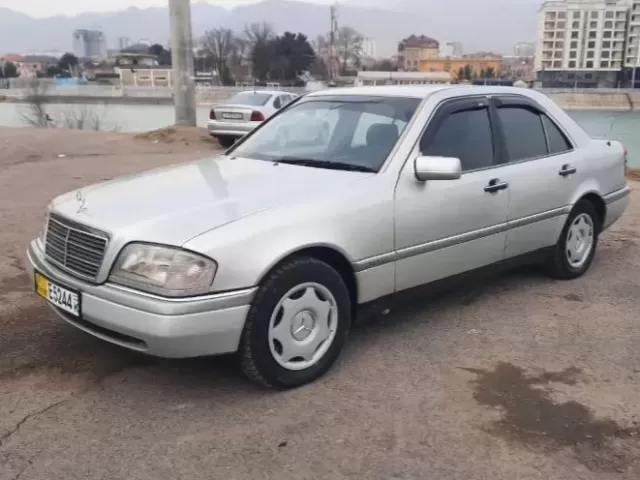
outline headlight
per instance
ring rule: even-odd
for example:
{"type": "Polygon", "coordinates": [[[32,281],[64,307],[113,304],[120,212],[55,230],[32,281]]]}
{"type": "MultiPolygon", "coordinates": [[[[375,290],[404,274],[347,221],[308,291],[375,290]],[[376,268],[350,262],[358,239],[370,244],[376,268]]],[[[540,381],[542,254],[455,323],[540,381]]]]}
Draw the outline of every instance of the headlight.
{"type": "Polygon", "coordinates": [[[110,280],[116,283],[149,292],[172,297],[195,295],[206,293],[210,290],[217,268],[216,263],[212,260],[197,254],[177,248],[135,243],[126,246],[119,255],[111,274],[110,280]]]}
{"type": "Polygon", "coordinates": [[[42,221],[40,227],[38,231],[37,239],[43,244],[45,243],[46,237],[46,232],[50,214],[50,207],[47,207],[42,221]]]}

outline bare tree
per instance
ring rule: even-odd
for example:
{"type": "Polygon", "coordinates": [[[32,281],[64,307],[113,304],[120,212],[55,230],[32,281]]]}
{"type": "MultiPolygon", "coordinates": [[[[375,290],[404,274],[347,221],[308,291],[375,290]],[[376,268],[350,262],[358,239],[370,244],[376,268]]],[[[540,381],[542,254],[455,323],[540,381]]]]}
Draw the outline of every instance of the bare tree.
{"type": "Polygon", "coordinates": [[[116,125],[108,126],[105,120],[104,112],[100,113],[90,106],[86,105],[77,105],[65,111],[60,115],[60,119],[56,126],[69,129],[84,130],[101,131],[108,130],[117,132],[120,128],[116,125]]]}
{"type": "Polygon", "coordinates": [[[261,23],[253,23],[245,26],[244,35],[246,43],[245,47],[251,61],[252,71],[252,75],[257,78],[264,79],[271,68],[272,58],[272,53],[271,49],[272,41],[276,36],[272,26],[269,23],[263,22],[261,23]]]}
{"type": "Polygon", "coordinates": [[[351,27],[347,26],[343,26],[338,30],[336,39],[337,55],[339,59],[341,73],[344,74],[351,67],[357,68],[361,62],[363,54],[363,46],[364,38],[360,33],[351,27]]]}
{"type": "Polygon", "coordinates": [[[235,58],[240,47],[237,36],[232,30],[224,28],[216,28],[205,32],[202,43],[206,53],[212,60],[215,68],[223,83],[229,83],[230,79],[229,62],[235,58]]]}
{"type": "Polygon", "coordinates": [[[47,111],[48,98],[47,95],[49,88],[49,84],[36,78],[34,78],[27,83],[26,88],[26,96],[25,94],[26,105],[24,109],[21,113],[22,120],[28,125],[33,127],[44,128],[52,126],[51,119],[47,111]]]}
{"type": "Polygon", "coordinates": [[[275,33],[272,25],[266,22],[260,22],[256,23],[252,23],[245,26],[244,35],[250,49],[253,49],[258,44],[267,42],[275,37],[275,33]]]}

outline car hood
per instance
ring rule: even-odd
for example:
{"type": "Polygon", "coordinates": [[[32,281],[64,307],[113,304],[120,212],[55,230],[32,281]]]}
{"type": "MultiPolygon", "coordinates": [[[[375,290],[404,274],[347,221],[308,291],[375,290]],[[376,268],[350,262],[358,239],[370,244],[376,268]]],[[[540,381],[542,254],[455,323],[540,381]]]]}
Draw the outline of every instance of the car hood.
{"type": "Polygon", "coordinates": [[[125,241],[144,241],[174,245],[182,245],[194,237],[215,228],[284,204],[307,202],[317,195],[330,195],[332,191],[370,177],[370,173],[351,172],[273,163],[243,158],[218,157],[157,169],[140,174],[120,178],[73,191],[59,197],[52,202],[51,210],[71,220],[102,230],[125,241]]]}

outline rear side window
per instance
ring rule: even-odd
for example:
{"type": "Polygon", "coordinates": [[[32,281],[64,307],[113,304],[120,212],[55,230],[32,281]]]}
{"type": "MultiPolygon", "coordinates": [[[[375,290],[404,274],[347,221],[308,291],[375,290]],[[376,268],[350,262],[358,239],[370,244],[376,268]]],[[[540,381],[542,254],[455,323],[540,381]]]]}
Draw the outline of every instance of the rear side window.
{"type": "Polygon", "coordinates": [[[242,105],[253,106],[263,106],[271,99],[272,95],[262,93],[246,92],[241,93],[237,94],[228,100],[228,104],[242,105]]]}
{"type": "Polygon", "coordinates": [[[549,150],[549,154],[555,155],[573,150],[573,147],[565,135],[553,121],[548,116],[543,114],[542,116],[542,120],[546,134],[549,150]]]}
{"type": "Polygon", "coordinates": [[[460,159],[463,171],[475,170],[492,166],[494,162],[494,150],[491,126],[488,108],[459,111],[451,114],[442,121],[433,137],[425,136],[421,141],[420,148],[423,155],[434,156],[452,157],[460,159]]]}
{"type": "Polygon", "coordinates": [[[498,115],[502,128],[509,162],[515,162],[545,156],[547,155],[547,147],[545,135],[541,118],[539,114],[529,109],[516,106],[505,106],[498,108],[498,115]]]}

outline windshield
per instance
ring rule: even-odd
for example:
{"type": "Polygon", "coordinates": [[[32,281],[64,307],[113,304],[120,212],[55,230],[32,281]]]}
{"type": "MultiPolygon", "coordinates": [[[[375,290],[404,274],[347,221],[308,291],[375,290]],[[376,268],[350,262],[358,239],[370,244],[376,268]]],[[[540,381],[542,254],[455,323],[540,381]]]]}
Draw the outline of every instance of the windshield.
{"type": "Polygon", "coordinates": [[[421,100],[417,98],[332,95],[305,98],[288,108],[258,129],[228,153],[231,155],[270,161],[283,161],[322,168],[356,167],[376,172],[380,169],[414,114],[421,100]]]}
{"type": "Polygon", "coordinates": [[[230,98],[227,103],[237,105],[262,106],[266,104],[272,95],[263,93],[245,92],[237,94],[230,98]]]}

